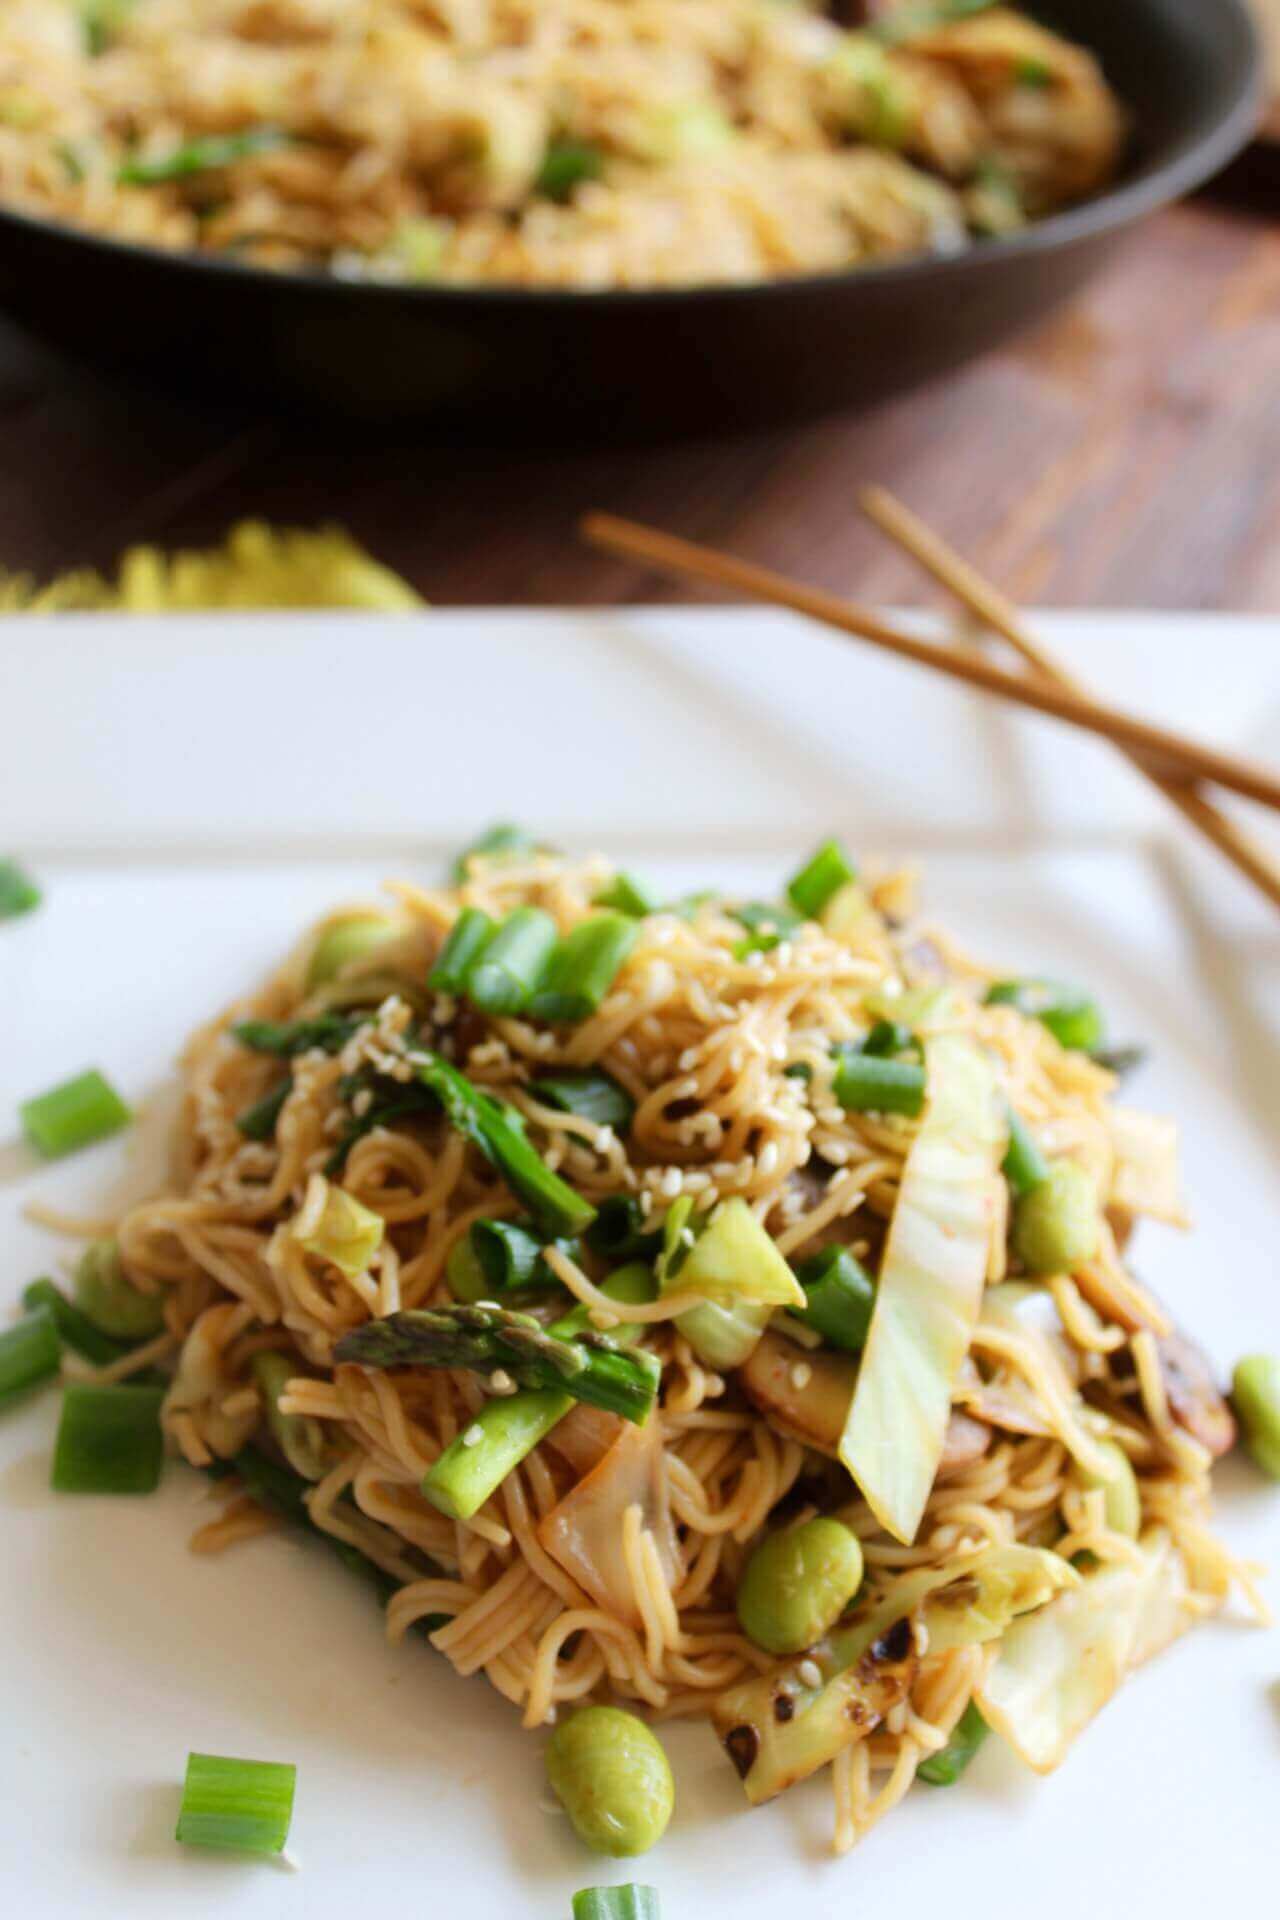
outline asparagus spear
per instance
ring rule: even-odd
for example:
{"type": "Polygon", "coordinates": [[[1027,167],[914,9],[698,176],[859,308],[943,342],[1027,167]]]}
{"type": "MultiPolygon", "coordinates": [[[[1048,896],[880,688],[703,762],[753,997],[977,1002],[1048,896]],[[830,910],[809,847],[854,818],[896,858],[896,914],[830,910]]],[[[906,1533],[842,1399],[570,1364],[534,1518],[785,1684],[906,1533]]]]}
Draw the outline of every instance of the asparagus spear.
{"type": "MultiPolygon", "coordinates": [[[[487,1401],[474,1420],[443,1452],[422,1481],[422,1493],[451,1518],[470,1519],[510,1473],[574,1405],[573,1394],[558,1387],[531,1389],[487,1401]]],[[[622,1268],[603,1283],[602,1291],[618,1301],[639,1302],[653,1298],[654,1278],[647,1266],[636,1264],[622,1268]]],[[[565,1342],[588,1330],[588,1308],[580,1303],[547,1329],[551,1337],[565,1342]]],[[[646,1331],[641,1324],[621,1325],[613,1337],[618,1347],[631,1347],[646,1331]]]]}
{"type": "Polygon", "coordinates": [[[368,1014],[353,1017],[330,1012],[311,1018],[280,1022],[263,1020],[248,1020],[234,1024],[230,1030],[238,1042],[251,1051],[287,1058],[317,1048],[328,1053],[338,1053],[361,1024],[367,1023],[368,1014]]]}
{"type": "Polygon", "coordinates": [[[484,1305],[455,1305],[445,1309],[404,1311],[365,1325],[342,1337],[335,1350],[336,1360],[376,1368],[411,1366],[463,1369],[488,1374],[501,1370],[525,1388],[554,1388],[643,1425],[656,1398],[660,1369],[653,1354],[621,1352],[613,1340],[586,1329],[574,1339],[564,1339],[544,1330],[532,1316],[484,1305]]]}

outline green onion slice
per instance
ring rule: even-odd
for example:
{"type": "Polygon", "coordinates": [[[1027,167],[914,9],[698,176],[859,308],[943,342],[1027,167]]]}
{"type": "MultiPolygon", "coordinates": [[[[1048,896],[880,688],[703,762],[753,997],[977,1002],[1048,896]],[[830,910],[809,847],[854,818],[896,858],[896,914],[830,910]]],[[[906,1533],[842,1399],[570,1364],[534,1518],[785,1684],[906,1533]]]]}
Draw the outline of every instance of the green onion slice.
{"type": "Polygon", "coordinates": [[[600,1068],[579,1070],[566,1069],[542,1075],[531,1084],[530,1091],[546,1105],[624,1134],[629,1130],[635,1111],[633,1099],[613,1077],[600,1068]]]}
{"type": "Polygon", "coordinates": [[[559,202],[565,202],[580,183],[600,178],[605,158],[602,149],[592,142],[563,138],[550,141],[534,183],[535,193],[559,202]]]}
{"type": "Polygon", "coordinates": [[[428,985],[437,992],[459,995],[464,991],[469,974],[481,958],[495,931],[495,921],[480,908],[468,907],[463,909],[454,923],[438,958],[428,977],[428,985]]]}
{"type": "Polygon", "coordinates": [[[41,903],[42,897],[40,889],[15,860],[3,858],[0,862],[0,919],[14,918],[31,911],[41,903]]]}
{"type": "Polygon", "coordinates": [[[273,1089],[237,1114],[235,1124],[242,1136],[253,1141],[264,1142],[274,1139],[277,1121],[293,1089],[293,1076],[289,1075],[273,1089]]]}
{"type": "Polygon", "coordinates": [[[19,1111],[22,1127],[31,1145],[45,1158],[57,1158],[110,1136],[128,1124],[132,1114],[121,1097],[97,1069],[91,1069],[22,1104],[19,1111]]]}
{"type": "Polygon", "coordinates": [[[833,1081],[835,1099],[848,1110],[919,1115],[923,1107],[925,1088],[925,1071],[923,1066],[914,1062],[870,1056],[851,1046],[836,1050],[838,1065],[833,1081]]]}
{"type": "Polygon", "coordinates": [[[296,1767],[291,1764],[237,1759],[191,1752],[188,1761],[176,1833],[179,1843],[267,1856],[279,1854],[285,1846],[291,1823],[296,1783],[296,1767]]]}
{"type": "Polygon", "coordinates": [[[588,1249],[607,1262],[628,1262],[639,1258],[652,1259],[657,1255],[662,1239],[661,1231],[648,1228],[637,1197],[629,1194],[615,1194],[601,1201],[596,1218],[584,1235],[588,1249]]]}
{"type": "MultiPolygon", "coordinates": [[[[499,1293],[533,1287],[559,1288],[561,1284],[546,1265],[544,1257],[546,1241],[533,1227],[533,1223],[501,1220],[483,1220],[473,1223],[467,1238],[484,1286],[477,1298],[489,1298],[499,1293]]],[[[581,1251],[575,1240],[562,1239],[554,1243],[574,1261],[580,1259],[581,1251]]]]}
{"type": "Polygon", "coordinates": [[[978,1707],[970,1702],[955,1728],[947,1745],[927,1757],[917,1768],[917,1777],[932,1785],[943,1786],[954,1784],[961,1776],[985,1740],[990,1730],[978,1707]]]}
{"type": "Polygon", "coordinates": [[[500,823],[492,827],[458,854],[452,866],[453,883],[460,885],[469,880],[471,864],[476,860],[502,861],[515,860],[536,850],[534,841],[526,831],[511,823],[500,823]]]}
{"type": "Polygon", "coordinates": [[[160,1482],[164,1444],[158,1416],[165,1390],[157,1386],[72,1384],[66,1388],[54,1454],[51,1483],[55,1491],[77,1493],[138,1494],[153,1492],[160,1482]]]}
{"type": "Polygon", "coordinates": [[[662,910],[660,897],[649,883],[628,872],[617,872],[608,886],[596,895],[593,904],[639,918],[662,910]]]}
{"type": "Polygon", "coordinates": [[[236,1023],[230,1029],[234,1039],[251,1051],[287,1059],[314,1049],[333,1054],[340,1052],[361,1024],[365,1023],[369,1016],[352,1017],[335,1013],[325,1013],[312,1018],[283,1022],[249,1020],[236,1023]]]}
{"type": "Polygon", "coordinates": [[[838,842],[831,838],[823,844],[788,883],[788,897],[800,914],[809,919],[818,919],[827,903],[839,889],[857,877],[855,868],[838,842]]]}
{"type": "Polygon", "coordinates": [[[543,986],[534,996],[529,1010],[535,1018],[556,1023],[579,1022],[597,1011],[635,944],[640,929],[634,917],[606,911],[583,920],[562,941],[552,957],[543,986]]]}
{"type": "Polygon", "coordinates": [[[136,155],[124,161],[117,170],[116,179],[120,184],[140,186],[161,185],[232,165],[244,159],[278,149],[288,143],[290,137],[280,129],[264,127],[247,129],[224,135],[212,135],[185,143],[167,153],[150,158],[136,155]]]}
{"type": "Polygon", "coordinates": [[[862,1053],[875,1057],[887,1058],[912,1050],[919,1059],[920,1048],[910,1028],[901,1023],[885,1019],[878,1019],[874,1024],[861,1044],[862,1053]]]}
{"type": "Polygon", "coordinates": [[[1049,1176],[1049,1164],[1030,1129],[1010,1104],[1008,1111],[1009,1145],[1001,1168],[1013,1193],[1019,1197],[1043,1183],[1049,1176]]]}
{"type": "Polygon", "coordinates": [[[660,1920],[660,1908],[657,1890],[647,1885],[627,1884],[623,1885],[583,1889],[574,1894],[572,1904],[572,1920],[660,1920]]]}
{"type": "Polygon", "coordinates": [[[752,934],[771,935],[779,940],[797,929],[802,923],[802,916],[787,906],[777,903],[745,902],[729,910],[731,915],[752,934]]]}
{"type": "Polygon", "coordinates": [[[58,1372],[61,1359],[61,1343],[55,1317],[47,1305],[40,1305],[0,1335],[0,1408],[15,1402],[58,1372]]]}
{"type": "Polygon", "coordinates": [[[848,1248],[832,1246],[797,1264],[795,1272],[806,1294],[806,1306],[794,1316],[820,1334],[826,1344],[848,1352],[861,1352],[866,1342],[875,1301],[875,1282],[848,1248]]]}
{"type": "Polygon", "coordinates": [[[555,922],[542,910],[527,905],[512,912],[485,944],[465,976],[465,992],[476,1007],[491,1015],[512,1015],[524,1010],[547,974],[558,938],[555,922]]]}
{"type": "Polygon", "coordinates": [[[1106,1025],[1097,1002],[1083,990],[1070,984],[1042,978],[1019,978],[996,982],[987,991],[984,1002],[989,1005],[1012,1005],[1029,1018],[1037,1018],[1055,1037],[1063,1047],[1071,1050],[1092,1051],[1103,1045],[1106,1025]]]}

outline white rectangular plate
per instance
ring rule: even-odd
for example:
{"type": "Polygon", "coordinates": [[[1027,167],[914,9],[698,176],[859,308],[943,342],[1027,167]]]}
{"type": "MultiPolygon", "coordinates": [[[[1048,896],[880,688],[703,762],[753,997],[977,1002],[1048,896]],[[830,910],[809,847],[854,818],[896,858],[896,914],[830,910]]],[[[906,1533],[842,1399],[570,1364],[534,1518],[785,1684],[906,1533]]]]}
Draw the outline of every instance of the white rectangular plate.
{"type": "MultiPolygon", "coordinates": [[[[600,845],[676,887],[717,880],[761,892],[828,830],[862,850],[924,853],[926,906],[984,957],[1088,980],[1107,1007],[1114,1033],[1153,1048],[1134,1098],[1180,1117],[1196,1234],[1143,1227],[1138,1266],[1224,1368],[1242,1350],[1280,1347],[1274,1149],[1280,1133],[1280,927],[1235,878],[1197,850],[1105,748],[1007,713],[780,616],[668,609],[606,617],[554,613],[54,623],[10,643],[0,667],[0,840],[38,866],[48,897],[40,913],[0,928],[0,1204],[6,1300],[65,1251],[21,1214],[28,1199],[92,1212],[157,1177],[162,1102],[133,1134],[65,1164],[39,1169],[16,1140],[17,1100],[94,1061],[137,1100],[159,1091],[186,1030],[262,973],[307,918],[395,873],[434,874],[452,847],[495,818],[515,817],[578,849],[600,845]]],[[[275,1538],[202,1562],[184,1544],[207,1510],[203,1482],[176,1465],[155,1500],[77,1500],[47,1491],[56,1395],[0,1419],[4,1739],[0,1744],[0,1877],[6,1913],[347,1919],[354,1909],[565,1920],[575,1886],[640,1877],[660,1887],[665,1920],[763,1920],[801,1905],[816,1920],[865,1910],[1067,1920],[1094,1913],[1260,1911],[1274,1878],[1274,1779],[1280,1719],[1275,1638],[1226,1619],[1197,1632],[1133,1681],[1049,1780],[1032,1778],[993,1740],[953,1792],[920,1790],[849,1858],[831,1860],[825,1780],[752,1814],[705,1728],[672,1730],[679,1810],[662,1847],[636,1864],[593,1860],[546,1808],[538,1744],[482,1681],[462,1682],[423,1644],[387,1649],[374,1606],[320,1550],[275,1538]],[[188,1749],[297,1761],[296,1874],[178,1849],[171,1834],[188,1749]]],[[[1268,622],[1057,617],[1043,630],[1113,697],[1259,754],[1279,753],[1280,651],[1268,622]]],[[[1246,1467],[1221,1472],[1221,1528],[1238,1551],[1280,1559],[1280,1497],[1246,1467]]]]}

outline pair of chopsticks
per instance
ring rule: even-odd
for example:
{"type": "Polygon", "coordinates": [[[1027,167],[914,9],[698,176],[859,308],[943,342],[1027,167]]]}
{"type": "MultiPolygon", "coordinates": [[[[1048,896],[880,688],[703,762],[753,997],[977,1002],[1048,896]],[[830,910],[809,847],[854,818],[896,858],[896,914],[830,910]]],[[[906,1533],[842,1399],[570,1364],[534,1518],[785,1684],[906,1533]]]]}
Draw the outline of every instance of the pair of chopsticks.
{"type": "Polygon", "coordinates": [[[694,577],[803,614],[940,673],[1111,740],[1171,803],[1276,905],[1280,906],[1280,868],[1258,844],[1204,795],[1200,782],[1214,783],[1272,808],[1280,808],[1280,778],[1241,756],[1224,753],[1094,699],[1029,632],[1015,607],[907,508],[882,488],[869,488],[859,497],[863,512],[947,590],[985,630],[1002,638],[1020,655],[1030,672],[1010,672],[975,653],[919,639],[857,605],[752,563],[609,514],[589,513],[581,524],[584,537],[597,547],[672,575],[694,577]]]}

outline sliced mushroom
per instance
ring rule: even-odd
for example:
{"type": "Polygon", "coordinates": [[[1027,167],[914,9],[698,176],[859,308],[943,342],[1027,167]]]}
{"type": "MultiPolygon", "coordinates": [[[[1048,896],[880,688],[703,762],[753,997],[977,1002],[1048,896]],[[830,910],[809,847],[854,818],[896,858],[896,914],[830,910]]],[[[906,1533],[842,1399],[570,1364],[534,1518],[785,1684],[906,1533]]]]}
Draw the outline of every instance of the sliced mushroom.
{"type": "Polygon", "coordinates": [[[1155,1341],[1162,1381],[1170,1411],[1175,1421],[1203,1445],[1215,1459],[1225,1455],[1236,1442],[1236,1423],[1225,1399],[1216,1386],[1209,1361],[1200,1348],[1177,1331],[1155,1341]]]}

